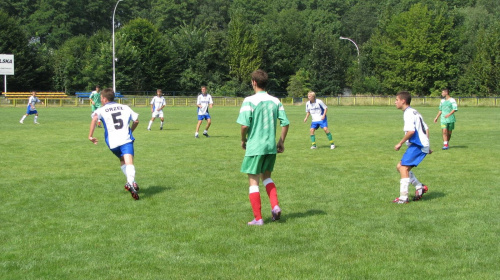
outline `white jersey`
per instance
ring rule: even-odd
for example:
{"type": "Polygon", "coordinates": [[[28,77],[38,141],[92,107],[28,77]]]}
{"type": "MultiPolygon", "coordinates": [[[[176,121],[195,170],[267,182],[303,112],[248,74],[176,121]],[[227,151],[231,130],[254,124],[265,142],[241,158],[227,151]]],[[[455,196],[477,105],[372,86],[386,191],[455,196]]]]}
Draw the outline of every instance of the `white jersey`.
{"type": "Polygon", "coordinates": [[[153,97],[150,103],[152,106],[153,104],[153,112],[158,111],[158,108],[161,108],[166,105],[166,102],[164,97],[162,96],[160,97],[157,96],[153,97]]]}
{"type": "Polygon", "coordinates": [[[311,103],[309,100],[306,104],[306,112],[309,112],[312,118],[312,122],[315,122],[322,121],[322,117],[327,106],[323,103],[323,101],[319,99],[315,99],[315,103],[311,103]]]}
{"type": "Polygon", "coordinates": [[[139,115],[132,110],[129,106],[114,102],[110,102],[105,105],[95,110],[92,116],[97,115],[104,125],[105,137],[106,143],[111,150],[117,147],[134,141],[135,139],[130,128],[130,121],[136,121],[139,115]]]}
{"type": "Polygon", "coordinates": [[[205,94],[207,95],[200,94],[197,99],[197,105],[202,105],[202,108],[198,107],[198,115],[207,115],[208,113],[208,108],[210,104],[213,104],[213,102],[212,98],[210,94],[205,94]]]}
{"type": "Polygon", "coordinates": [[[428,130],[428,126],[424,121],[420,113],[416,110],[410,107],[408,107],[404,112],[404,129],[405,133],[411,131],[415,132],[413,136],[407,141],[407,145],[409,146],[413,144],[417,145],[421,147],[421,151],[425,153],[429,153],[429,140],[426,131],[428,130]]]}
{"type": "Polygon", "coordinates": [[[29,100],[28,101],[28,106],[32,112],[33,111],[36,110],[35,105],[36,103],[40,103],[41,101],[35,96],[30,96],[29,100]]]}

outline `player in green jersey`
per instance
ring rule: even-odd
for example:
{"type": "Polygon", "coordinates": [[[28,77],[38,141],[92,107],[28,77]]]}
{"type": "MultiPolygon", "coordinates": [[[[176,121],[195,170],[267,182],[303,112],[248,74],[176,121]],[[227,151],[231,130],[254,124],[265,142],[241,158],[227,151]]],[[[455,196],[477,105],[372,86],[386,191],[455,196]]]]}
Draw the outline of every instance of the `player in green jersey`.
{"type": "Polygon", "coordinates": [[[288,132],[289,122],[283,107],[279,99],[270,95],[265,91],[268,81],[268,74],[262,70],[256,70],[251,74],[252,79],[251,83],[254,90],[255,94],[244,99],[240,111],[237,121],[241,126],[241,147],[246,150],[241,168],[241,172],[248,174],[249,184],[249,198],[255,218],[247,225],[263,225],[263,221],[261,211],[261,202],[259,190],[259,183],[261,178],[269,197],[271,205],[272,220],[276,220],[280,219],[281,211],[278,202],[276,187],[271,177],[276,158],[276,154],[284,152],[284,142],[288,132]],[[277,120],[280,120],[281,131],[280,140],[276,144],[276,134],[277,120]]]}
{"type": "MultiPolygon", "coordinates": [[[[100,87],[101,86],[97,85],[95,91],[92,91],[92,92],[89,97],[89,98],[91,105],[92,112],[93,114],[95,110],[101,107],[101,98],[100,87]]],[[[97,125],[99,127],[101,127],[101,122],[99,119],[97,125]]]]}
{"type": "Polygon", "coordinates": [[[434,120],[435,123],[437,123],[438,118],[441,117],[441,126],[443,138],[443,150],[449,150],[449,142],[451,138],[452,132],[454,130],[456,119],[454,114],[458,109],[457,104],[454,98],[449,95],[449,90],[445,88],[442,91],[442,96],[443,98],[439,106],[439,111],[437,115],[434,120]]]}

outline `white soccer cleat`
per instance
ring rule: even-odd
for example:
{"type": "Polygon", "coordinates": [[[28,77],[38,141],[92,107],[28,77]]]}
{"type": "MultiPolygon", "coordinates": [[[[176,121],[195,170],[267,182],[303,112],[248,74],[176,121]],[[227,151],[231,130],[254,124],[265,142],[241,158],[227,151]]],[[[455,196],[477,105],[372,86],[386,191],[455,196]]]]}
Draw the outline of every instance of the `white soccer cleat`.
{"type": "Polygon", "coordinates": [[[335,145],[333,143],[331,146],[332,151],[334,148],[335,150],[335,145]]]}

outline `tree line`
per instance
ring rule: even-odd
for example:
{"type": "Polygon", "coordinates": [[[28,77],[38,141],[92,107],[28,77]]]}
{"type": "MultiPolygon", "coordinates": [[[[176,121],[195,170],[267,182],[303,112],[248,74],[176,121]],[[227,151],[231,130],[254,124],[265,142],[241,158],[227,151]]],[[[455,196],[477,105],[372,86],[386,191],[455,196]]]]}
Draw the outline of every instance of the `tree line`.
{"type": "Polygon", "coordinates": [[[157,87],[166,91],[197,92],[205,84],[213,95],[241,96],[251,92],[249,74],[260,67],[270,74],[269,90],[281,96],[302,97],[311,89],[322,95],[338,95],[347,91],[357,94],[392,95],[403,89],[421,96],[438,96],[442,88],[447,87],[457,96],[497,96],[500,91],[500,6],[496,0],[394,0],[372,1],[348,0],[169,0],[100,1],[84,0],[0,0],[0,54],[15,54],[15,75],[7,77],[9,91],[27,91],[31,89],[72,93],[91,89],[97,84],[106,87],[112,87],[112,17],[115,6],[116,88],[122,92],[154,91],[157,87]],[[341,35],[352,40],[340,39],[341,35]]]}

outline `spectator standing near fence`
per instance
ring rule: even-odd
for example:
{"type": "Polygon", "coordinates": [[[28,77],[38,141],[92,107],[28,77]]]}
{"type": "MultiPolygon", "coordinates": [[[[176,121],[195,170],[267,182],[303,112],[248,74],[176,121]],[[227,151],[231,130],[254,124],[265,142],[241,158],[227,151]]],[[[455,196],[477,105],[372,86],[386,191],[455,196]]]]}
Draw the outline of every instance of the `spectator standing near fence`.
{"type": "Polygon", "coordinates": [[[456,120],[454,112],[458,111],[458,107],[456,102],[454,98],[449,95],[449,89],[446,88],[442,90],[442,96],[443,98],[440,103],[439,107],[439,111],[437,115],[434,120],[435,124],[440,116],[441,118],[441,125],[443,141],[443,150],[449,150],[449,142],[451,138],[452,132],[454,129],[456,120]]]}
{"type": "Polygon", "coordinates": [[[289,121],[287,117],[282,104],[279,99],[270,95],[265,91],[268,81],[268,74],[262,70],[256,70],[251,75],[251,83],[254,90],[255,94],[244,99],[240,111],[237,121],[241,126],[241,147],[246,150],[241,167],[241,172],[247,173],[249,182],[249,198],[253,212],[255,218],[247,225],[263,225],[263,221],[261,211],[261,201],[259,189],[259,183],[261,178],[270,200],[271,208],[272,220],[280,220],[281,210],[279,206],[277,193],[275,184],[271,177],[276,158],[276,154],[284,152],[284,144],[287,134],[289,126],[289,121]],[[279,119],[281,127],[281,134],[278,143],[276,143],[276,127],[279,119]]]}
{"type": "Polygon", "coordinates": [[[428,187],[419,182],[411,170],[422,162],[426,155],[431,153],[429,139],[429,130],[427,125],[418,111],[410,107],[411,101],[411,96],[409,92],[405,91],[397,92],[395,103],[396,108],[403,111],[404,125],[405,136],[394,146],[395,151],[399,151],[402,145],[406,143],[408,147],[401,160],[397,165],[397,169],[400,174],[400,196],[391,202],[401,204],[405,204],[409,202],[408,195],[408,188],[410,183],[415,187],[416,191],[413,200],[416,201],[421,199],[424,193],[428,192],[428,187]]]}
{"type": "Polygon", "coordinates": [[[28,115],[35,115],[34,118],[34,124],[39,124],[37,120],[38,120],[38,112],[36,108],[36,103],[42,103],[42,105],[44,104],[43,101],[39,100],[36,96],[37,95],[36,91],[31,91],[32,96],[29,98],[27,106],[26,114],[21,118],[20,123],[23,124],[25,119],[28,115]]]}
{"type": "MultiPolygon", "coordinates": [[[[98,85],[96,85],[96,89],[90,93],[89,100],[90,100],[92,113],[94,113],[96,109],[100,108],[101,106],[101,101],[100,86],[98,85]]],[[[101,122],[99,119],[97,125],[99,127],[101,127],[101,122]]]]}
{"type": "Polygon", "coordinates": [[[166,106],[166,102],[164,97],[162,95],[162,91],[161,89],[157,89],[157,96],[153,97],[150,103],[151,107],[152,117],[150,121],[147,129],[150,130],[153,123],[156,117],[159,117],[161,121],[160,126],[160,130],[163,130],[164,118],[163,108],[166,106]]]}
{"type": "Polygon", "coordinates": [[[315,92],[311,91],[308,94],[308,100],[309,100],[306,104],[306,116],[303,122],[307,121],[309,116],[311,115],[312,119],[310,130],[310,137],[312,145],[311,144],[311,149],[315,149],[317,148],[315,136],[315,131],[321,127],[325,132],[330,144],[330,149],[335,149],[333,138],[328,128],[327,113],[328,108],[322,100],[316,98],[315,92]]]}
{"type": "Polygon", "coordinates": [[[103,123],[105,131],[105,141],[112,153],[119,158],[121,169],[128,181],[125,185],[125,189],[130,192],[135,201],[139,199],[138,191],[139,187],[135,181],[134,150],[134,138],[132,133],[137,127],[139,122],[138,117],[139,115],[126,105],[120,104],[114,102],[115,95],[111,88],[106,88],[101,94],[102,107],[95,110],[92,116],[88,139],[97,146],[98,139],[93,137],[96,123],[100,119],[103,123]],[[132,120],[132,126],[129,125],[132,120]]]}
{"type": "Polygon", "coordinates": [[[197,116],[198,120],[196,128],[195,137],[196,138],[200,137],[199,136],[199,129],[201,125],[203,120],[207,120],[207,124],[203,134],[205,137],[209,137],[208,132],[209,127],[210,129],[211,123],[211,118],[208,109],[213,107],[213,101],[211,95],[207,93],[207,87],[202,85],[201,90],[201,95],[200,93],[197,99],[197,116]]]}

